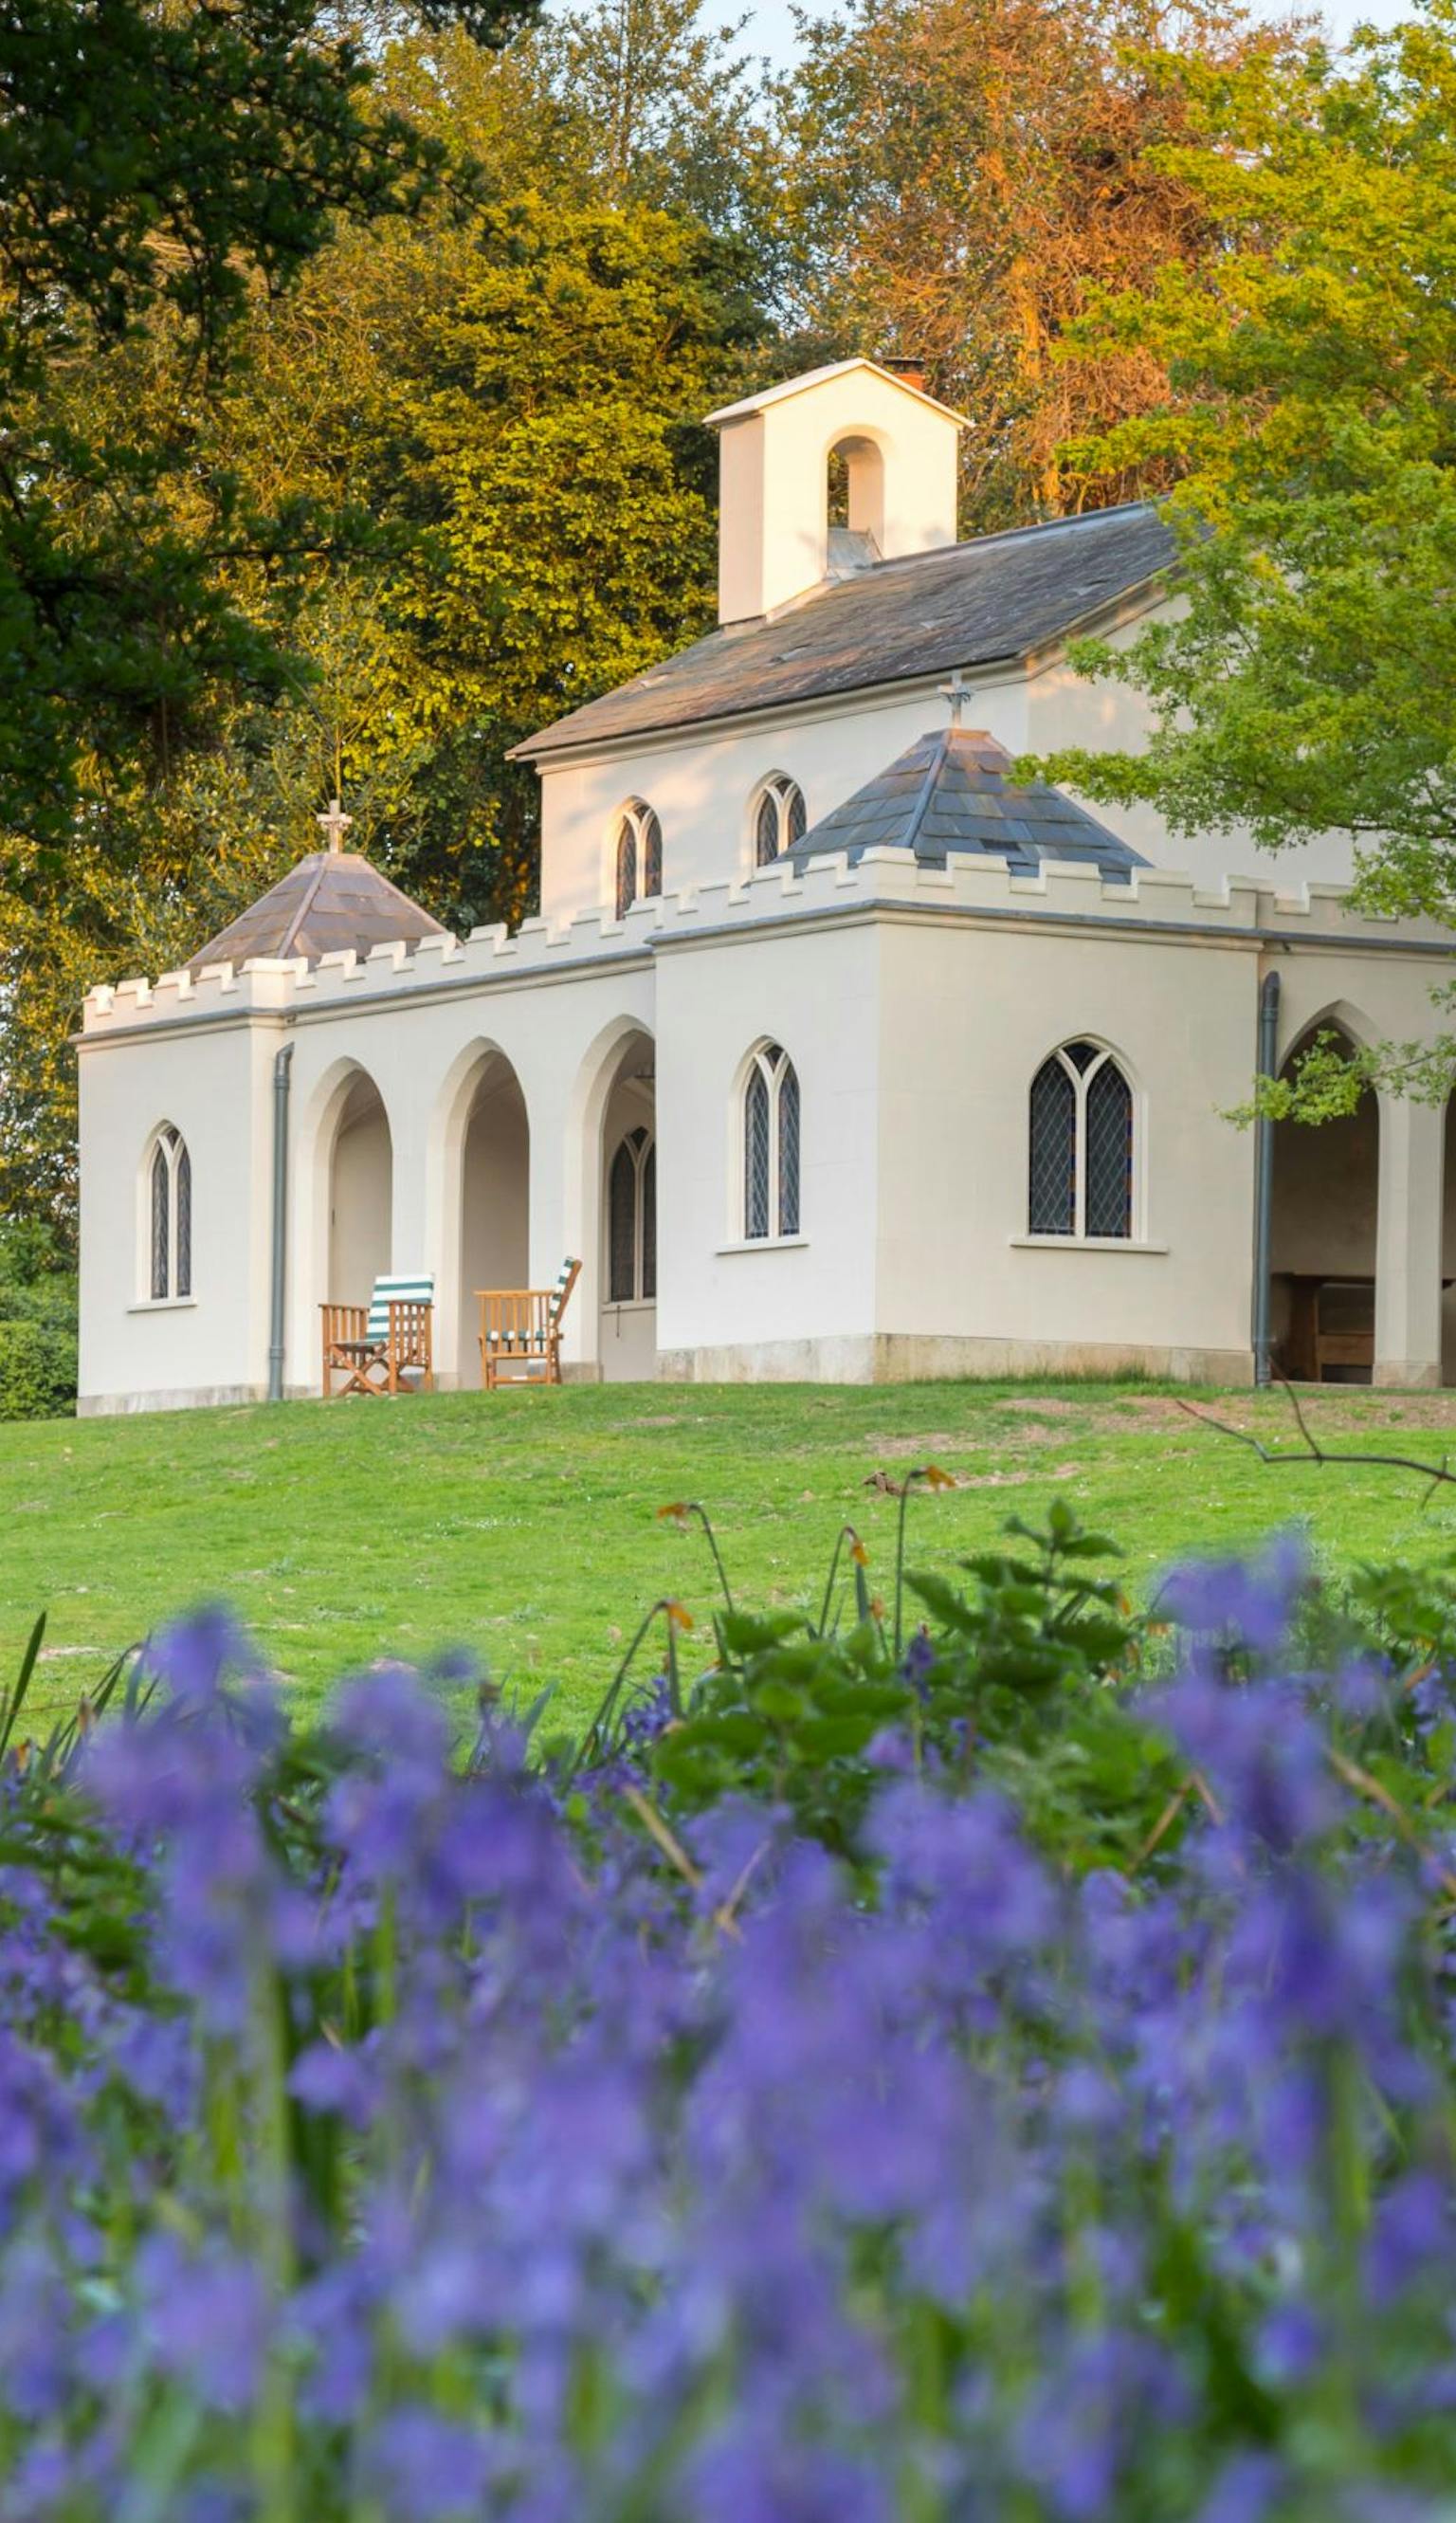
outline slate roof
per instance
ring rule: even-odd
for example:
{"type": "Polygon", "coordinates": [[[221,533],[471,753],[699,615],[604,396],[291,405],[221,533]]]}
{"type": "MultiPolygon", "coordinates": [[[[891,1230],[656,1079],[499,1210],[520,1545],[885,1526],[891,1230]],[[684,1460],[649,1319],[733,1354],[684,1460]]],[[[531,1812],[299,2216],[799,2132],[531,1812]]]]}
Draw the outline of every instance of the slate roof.
{"type": "Polygon", "coordinates": [[[305,856],[264,894],[191,957],[188,969],[195,974],[208,965],[229,963],[239,966],[250,958],[305,958],[311,965],[326,954],[351,948],[365,956],[373,945],[443,933],[442,925],[400,891],[365,858],[354,853],[319,851],[305,856]]]}
{"type": "Polygon", "coordinates": [[[1017,786],[1009,780],[1012,757],[986,733],[950,728],[927,733],[854,795],[807,831],[786,856],[799,866],[818,854],[845,851],[853,864],[870,847],[904,848],[924,864],[943,865],[950,854],[992,855],[1007,861],[1013,872],[1031,873],[1044,861],[1095,864],[1105,877],[1126,882],[1132,869],[1148,862],[1058,789],[1041,782],[1017,786]]]}
{"type": "Polygon", "coordinates": [[[1174,559],[1174,538],[1152,505],[1141,502],[991,537],[862,570],[847,581],[826,585],[777,616],[723,627],[670,659],[546,727],[513,750],[519,758],[544,758],[563,748],[677,728],[1019,657],[1068,632],[1120,595],[1146,583],[1174,559]]]}

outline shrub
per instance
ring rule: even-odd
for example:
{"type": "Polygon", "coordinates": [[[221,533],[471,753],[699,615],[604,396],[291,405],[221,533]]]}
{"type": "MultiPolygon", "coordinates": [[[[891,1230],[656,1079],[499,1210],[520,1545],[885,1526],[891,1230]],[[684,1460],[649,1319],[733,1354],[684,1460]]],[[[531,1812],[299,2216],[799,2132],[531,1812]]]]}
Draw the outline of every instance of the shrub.
{"type": "Polygon", "coordinates": [[[73,1405],[76,1392],[76,1279],[53,1237],[41,1227],[29,1224],[0,1229],[0,1421],[67,1415],[73,1405]]]}
{"type": "Polygon", "coordinates": [[[1166,1680],[1137,1680],[1138,1640],[1114,1603],[1076,1604],[1066,1517],[919,1597],[931,1617],[908,1642],[858,1585],[850,1630],[777,1641],[725,1611],[724,1670],[685,1701],[672,1666],[635,1697],[622,1682],[587,1744],[531,1765],[526,1735],[484,1696],[478,1741],[458,1760],[442,1707],[413,1676],[382,1666],[344,1690],[325,1731],[298,1736],[226,1621],[194,1620],[104,1686],[114,1704],[37,1748],[16,1743],[24,1706],[0,1714],[0,2515],[78,2523],[117,2513],[377,2523],[1319,2523],[1447,2511],[1452,2288],[1450,1671],[1385,1595],[1386,1650],[1316,1677],[1287,1670],[1296,1563],[1190,1571],[1167,1591],[1181,1642],[1166,1680]],[[1067,1784],[1049,1817],[1024,1797],[1037,1732],[1069,1780],[1091,1708],[1104,1748],[1087,1808],[1115,1866],[1071,1847],[1067,1784]],[[837,1716],[826,1653],[842,1651],[851,1736],[813,1735],[837,1716]],[[743,1766],[702,1770],[735,1718],[743,1766]]]}

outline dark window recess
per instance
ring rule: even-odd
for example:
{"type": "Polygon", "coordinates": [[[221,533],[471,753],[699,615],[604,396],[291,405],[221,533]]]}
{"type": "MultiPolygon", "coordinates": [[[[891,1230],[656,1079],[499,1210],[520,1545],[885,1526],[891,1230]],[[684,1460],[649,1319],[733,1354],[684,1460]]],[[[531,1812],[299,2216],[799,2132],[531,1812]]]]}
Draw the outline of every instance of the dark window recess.
{"type": "Polygon", "coordinates": [[[772,864],[779,854],[779,809],[777,795],[771,788],[763,794],[758,809],[756,823],[756,864],[761,867],[772,864]]]}

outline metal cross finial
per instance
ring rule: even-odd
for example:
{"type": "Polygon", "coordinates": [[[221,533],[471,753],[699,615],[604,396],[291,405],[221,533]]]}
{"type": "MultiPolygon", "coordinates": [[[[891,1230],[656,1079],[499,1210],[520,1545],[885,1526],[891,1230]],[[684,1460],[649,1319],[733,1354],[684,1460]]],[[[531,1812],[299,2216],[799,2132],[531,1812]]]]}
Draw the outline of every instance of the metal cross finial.
{"type": "Polygon", "coordinates": [[[328,813],[318,815],[315,819],[325,836],[328,849],[332,854],[342,851],[345,835],[351,827],[353,819],[342,811],[340,799],[337,795],[332,799],[328,813]]]}
{"type": "Polygon", "coordinates": [[[972,689],[963,680],[961,669],[957,667],[950,683],[937,689],[950,704],[952,728],[959,730],[962,726],[962,715],[964,705],[972,696],[972,689]]]}

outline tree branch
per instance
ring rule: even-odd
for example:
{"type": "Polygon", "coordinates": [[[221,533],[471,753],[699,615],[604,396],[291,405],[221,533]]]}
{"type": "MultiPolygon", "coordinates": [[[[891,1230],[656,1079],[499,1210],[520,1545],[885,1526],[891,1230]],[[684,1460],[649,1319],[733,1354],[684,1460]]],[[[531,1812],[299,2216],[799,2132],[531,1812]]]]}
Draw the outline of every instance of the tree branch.
{"type": "Polygon", "coordinates": [[[1441,1485],[1456,1485],[1456,1474],[1447,1455],[1437,1464],[1398,1454],[1344,1449],[1330,1449],[1316,1439],[1293,1385],[1284,1377],[1275,1378],[1291,1406],[1300,1442],[1296,1448],[1281,1449],[1267,1447],[1260,1438],[1176,1396],[1177,1406],[1197,1422],[1252,1450],[1265,1464],[1283,1467],[1305,1465],[1373,1466],[1407,1472],[1429,1483],[1428,1498],[1441,1485]]]}

